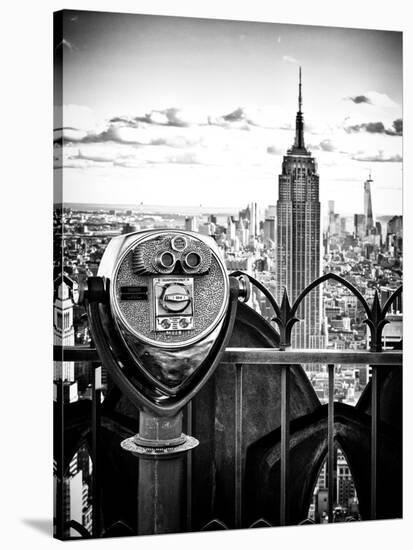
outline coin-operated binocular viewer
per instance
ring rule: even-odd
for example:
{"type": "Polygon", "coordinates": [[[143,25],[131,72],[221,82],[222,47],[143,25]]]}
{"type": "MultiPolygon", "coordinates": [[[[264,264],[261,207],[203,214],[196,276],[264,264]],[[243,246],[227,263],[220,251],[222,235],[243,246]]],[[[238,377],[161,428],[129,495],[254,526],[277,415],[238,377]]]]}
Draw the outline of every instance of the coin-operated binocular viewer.
{"type": "Polygon", "coordinates": [[[138,516],[138,534],[185,531],[184,459],[187,452],[199,444],[196,439],[182,432],[182,409],[201,388],[217,366],[230,338],[234,324],[238,300],[246,301],[249,296],[249,281],[243,277],[229,277],[214,239],[198,234],[176,230],[150,230],[112,238],[102,258],[97,277],[89,277],[87,301],[91,331],[99,356],[117,385],[139,409],[139,434],[122,442],[122,447],[139,458],[138,516]]]}

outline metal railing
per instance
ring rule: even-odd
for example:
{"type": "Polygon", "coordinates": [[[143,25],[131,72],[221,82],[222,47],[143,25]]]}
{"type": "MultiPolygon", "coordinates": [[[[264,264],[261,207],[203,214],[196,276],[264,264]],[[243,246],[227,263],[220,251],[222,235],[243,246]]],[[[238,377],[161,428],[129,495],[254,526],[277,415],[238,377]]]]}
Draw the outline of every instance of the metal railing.
{"type": "MultiPolygon", "coordinates": [[[[286,525],[288,521],[288,509],[289,505],[288,490],[290,438],[290,412],[289,393],[291,364],[302,364],[321,363],[328,365],[328,411],[327,434],[328,496],[328,521],[333,522],[334,458],[335,435],[334,430],[334,373],[335,365],[365,365],[371,367],[371,407],[370,506],[370,519],[376,519],[378,427],[379,416],[377,375],[379,370],[388,367],[402,367],[402,352],[398,350],[376,352],[372,351],[301,350],[285,350],[262,348],[227,348],[223,356],[222,364],[234,364],[236,368],[235,397],[236,408],[235,415],[236,445],[239,452],[241,448],[242,426],[242,368],[246,365],[270,365],[281,370],[281,385],[280,389],[281,413],[280,499],[280,525],[286,525]]],[[[98,537],[101,532],[99,506],[99,470],[98,466],[100,405],[101,391],[94,385],[92,395],[92,447],[94,510],[93,535],[98,537]]],[[[54,361],[84,361],[91,362],[91,367],[97,369],[99,358],[95,349],[85,346],[54,346],[54,361]]],[[[236,454],[235,475],[235,527],[241,527],[242,489],[243,477],[240,452],[236,454]]],[[[190,477],[190,463],[187,473],[190,477]]],[[[65,475],[62,470],[59,475],[65,475]]]]}
{"type": "MultiPolygon", "coordinates": [[[[289,520],[290,417],[290,380],[292,365],[327,364],[328,380],[327,447],[328,488],[328,521],[333,523],[333,489],[335,433],[334,387],[335,365],[365,365],[371,368],[370,473],[370,519],[377,519],[377,457],[379,445],[379,392],[378,375],[380,370],[392,367],[402,367],[402,352],[398,350],[382,351],[382,334],[384,326],[389,322],[386,318],[392,304],[402,292],[402,286],[395,290],[385,303],[381,304],[376,290],[371,308],[358,289],[346,280],[334,274],[327,274],[310,283],[291,306],[287,292],[284,292],[280,306],[265,285],[247,275],[253,285],[265,295],[276,314],[272,320],[278,325],[279,339],[278,348],[227,348],[221,361],[222,365],[235,364],[235,446],[237,451],[235,455],[235,527],[242,527],[242,513],[243,473],[241,452],[242,442],[243,399],[242,388],[243,365],[269,365],[281,370],[280,387],[280,492],[279,496],[280,510],[279,525],[287,525],[289,520]],[[299,321],[296,316],[298,308],[303,300],[315,287],[330,279],[347,288],[357,299],[366,314],[365,322],[368,328],[370,339],[370,350],[348,350],[342,351],[321,349],[317,350],[291,349],[291,333],[294,325],[299,321]]],[[[99,433],[101,392],[97,384],[95,375],[92,396],[92,450],[94,502],[93,536],[101,536],[99,501],[99,433]]],[[[96,350],[87,346],[54,346],[54,361],[90,362],[95,369],[100,364],[96,350]]],[[[63,462],[64,442],[62,436],[57,470],[58,480],[64,476],[63,462]]],[[[62,400],[60,407],[59,428],[64,430],[64,409],[62,400]]],[[[188,530],[191,523],[191,494],[188,490],[188,530]]],[[[187,480],[191,475],[191,457],[187,462],[187,480]]],[[[62,530],[62,521],[57,517],[57,524],[62,530]]],[[[224,525],[220,520],[210,520],[218,525],[224,525]]],[[[187,431],[192,429],[190,419],[187,424],[187,431]]],[[[231,275],[240,275],[240,271],[231,275]]]]}
{"type": "MultiPolygon", "coordinates": [[[[334,447],[335,443],[334,424],[334,370],[336,364],[345,365],[365,365],[371,368],[371,452],[370,463],[371,467],[370,478],[371,493],[370,498],[370,519],[376,519],[377,477],[378,421],[379,417],[378,396],[378,385],[377,381],[378,369],[393,366],[402,367],[402,351],[385,351],[379,352],[361,351],[301,350],[281,351],[276,349],[248,348],[227,348],[222,362],[235,364],[238,372],[243,365],[251,364],[258,365],[272,365],[276,368],[281,368],[281,419],[280,518],[280,525],[286,525],[288,521],[288,484],[289,462],[290,412],[289,392],[290,382],[290,364],[301,364],[324,363],[328,365],[328,410],[327,435],[328,501],[328,519],[329,523],[333,521],[334,461],[334,447]]],[[[241,402],[238,385],[236,385],[236,403],[241,402]]],[[[238,414],[242,414],[242,407],[238,414]]]]}

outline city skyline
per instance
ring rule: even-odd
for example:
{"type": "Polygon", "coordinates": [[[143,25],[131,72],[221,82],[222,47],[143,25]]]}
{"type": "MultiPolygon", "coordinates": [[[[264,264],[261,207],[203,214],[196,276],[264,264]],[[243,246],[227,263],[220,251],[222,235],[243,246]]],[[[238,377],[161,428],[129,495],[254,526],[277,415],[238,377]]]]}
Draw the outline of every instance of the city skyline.
{"type": "Polygon", "coordinates": [[[402,144],[401,99],[401,33],[293,25],[114,14],[92,14],[85,12],[66,12],[62,39],[64,96],[63,127],[55,131],[55,141],[63,140],[63,150],[55,149],[56,164],[65,167],[64,201],[116,203],[229,206],[239,207],[254,200],[263,206],[277,202],[276,182],[285,149],[291,145],[293,126],[288,114],[295,109],[295,100],[288,92],[295,83],[298,65],[302,65],[306,86],[303,101],[309,150],[317,156],[321,180],[320,197],[324,214],[328,200],[334,200],[343,214],[363,213],[363,184],[371,170],[373,209],[376,216],[401,213],[402,144]]]}

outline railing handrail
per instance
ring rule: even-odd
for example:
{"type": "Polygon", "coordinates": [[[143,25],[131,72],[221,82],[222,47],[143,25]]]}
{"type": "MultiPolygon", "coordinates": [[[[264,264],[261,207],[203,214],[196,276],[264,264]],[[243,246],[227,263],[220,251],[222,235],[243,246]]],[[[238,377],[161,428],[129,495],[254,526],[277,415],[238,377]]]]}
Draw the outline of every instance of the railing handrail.
{"type": "Polygon", "coordinates": [[[402,350],[391,350],[379,352],[373,352],[366,350],[341,350],[319,349],[295,349],[283,350],[263,348],[232,348],[228,347],[224,353],[222,361],[224,363],[263,364],[292,364],[299,363],[351,364],[402,365],[402,350]]]}
{"type": "MultiPolygon", "coordinates": [[[[339,364],[385,365],[402,366],[402,350],[388,350],[377,352],[366,350],[300,349],[280,350],[276,348],[250,348],[228,347],[224,353],[221,363],[264,364],[306,364],[310,363],[339,364]]],[[[53,361],[79,361],[94,362],[100,360],[96,349],[87,345],[67,346],[60,346],[54,345],[53,361]]]]}

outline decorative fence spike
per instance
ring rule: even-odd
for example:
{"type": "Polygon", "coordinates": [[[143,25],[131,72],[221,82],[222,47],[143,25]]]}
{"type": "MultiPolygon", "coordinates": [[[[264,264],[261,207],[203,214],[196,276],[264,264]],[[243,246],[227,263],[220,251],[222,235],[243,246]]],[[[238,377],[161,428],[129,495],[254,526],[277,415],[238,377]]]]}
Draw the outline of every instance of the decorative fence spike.
{"type": "Polygon", "coordinates": [[[252,285],[259,289],[268,300],[273,308],[276,315],[271,320],[275,322],[279,328],[280,340],[280,349],[283,350],[291,345],[291,334],[294,326],[299,320],[295,315],[303,299],[315,288],[327,280],[334,280],[348,289],[357,299],[363,307],[367,318],[363,321],[369,327],[371,344],[370,351],[382,351],[382,334],[384,326],[390,322],[385,318],[391,305],[402,292],[402,286],[397,288],[382,307],[377,290],[375,292],[372,306],[370,307],[360,291],[348,281],[342,277],[333,273],[328,273],[318,278],[308,285],[300,294],[291,306],[286,288],[285,287],[280,307],[273,295],[263,284],[253,277],[241,271],[236,271],[231,274],[232,276],[244,275],[248,277],[252,285]]]}
{"type": "Polygon", "coordinates": [[[285,287],[284,290],[281,305],[278,316],[271,319],[278,325],[280,333],[280,349],[285,349],[291,345],[291,335],[292,329],[295,323],[300,320],[294,316],[294,311],[290,304],[288,294],[285,287]]]}
{"type": "Polygon", "coordinates": [[[382,351],[382,343],[381,339],[384,326],[390,322],[385,319],[386,315],[386,311],[381,308],[380,300],[376,289],[374,296],[372,307],[368,316],[363,322],[367,324],[370,330],[370,351],[382,351]]]}

